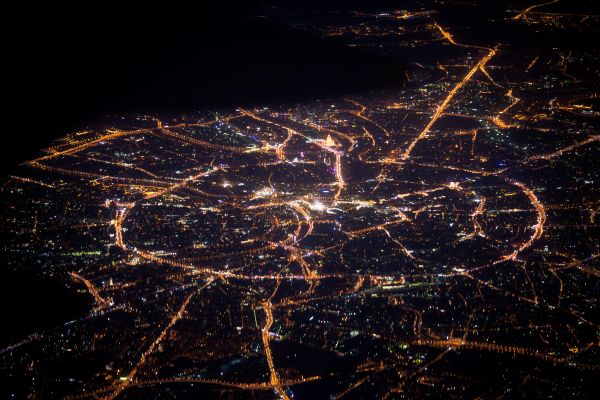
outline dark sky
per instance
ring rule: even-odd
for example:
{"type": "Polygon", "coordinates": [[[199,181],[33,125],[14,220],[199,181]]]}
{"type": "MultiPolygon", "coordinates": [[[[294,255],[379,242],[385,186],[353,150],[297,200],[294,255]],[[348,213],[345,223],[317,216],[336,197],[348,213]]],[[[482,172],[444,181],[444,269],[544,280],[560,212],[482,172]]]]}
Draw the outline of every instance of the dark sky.
{"type": "MultiPolygon", "coordinates": [[[[210,7],[179,4],[126,6],[113,2],[88,2],[84,5],[21,5],[11,16],[11,27],[4,35],[8,73],[4,75],[5,92],[8,99],[3,136],[9,145],[1,147],[1,171],[3,175],[15,171],[19,162],[34,157],[55,138],[82,128],[106,114],[132,112],[169,113],[206,108],[224,108],[246,105],[302,101],[364,91],[403,83],[402,62],[382,58],[298,32],[259,16],[273,6],[299,7],[292,2],[256,2],[242,6],[229,1],[220,1],[210,7]]],[[[306,2],[301,8],[303,12],[319,7],[336,7],[335,3],[306,2]]]]}

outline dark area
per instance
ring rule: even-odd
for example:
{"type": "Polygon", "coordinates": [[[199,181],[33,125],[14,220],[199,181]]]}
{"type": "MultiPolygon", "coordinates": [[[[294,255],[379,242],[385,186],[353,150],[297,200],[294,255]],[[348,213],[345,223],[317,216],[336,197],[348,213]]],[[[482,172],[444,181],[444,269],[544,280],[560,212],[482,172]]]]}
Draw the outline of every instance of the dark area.
{"type": "Polygon", "coordinates": [[[2,147],[1,174],[11,173],[20,162],[34,157],[54,139],[84,127],[89,123],[108,114],[141,113],[159,114],[184,112],[205,108],[214,109],[312,100],[402,85],[405,79],[401,62],[352,49],[334,41],[327,41],[300,33],[262,18],[261,11],[275,6],[277,2],[256,2],[242,6],[226,1],[210,5],[125,5],[114,3],[95,3],[91,6],[44,5],[34,8],[24,5],[13,15],[21,37],[17,40],[6,35],[9,74],[5,74],[6,97],[11,101],[2,135],[12,143],[2,147]]]}
{"type": "Polygon", "coordinates": [[[0,267],[0,298],[3,326],[0,332],[0,346],[5,346],[11,344],[18,338],[23,338],[35,332],[43,332],[74,319],[84,316],[89,310],[92,305],[91,298],[82,284],[65,285],[65,281],[57,278],[44,277],[32,272],[15,272],[0,267]],[[80,293],[78,289],[84,289],[80,293]]]}

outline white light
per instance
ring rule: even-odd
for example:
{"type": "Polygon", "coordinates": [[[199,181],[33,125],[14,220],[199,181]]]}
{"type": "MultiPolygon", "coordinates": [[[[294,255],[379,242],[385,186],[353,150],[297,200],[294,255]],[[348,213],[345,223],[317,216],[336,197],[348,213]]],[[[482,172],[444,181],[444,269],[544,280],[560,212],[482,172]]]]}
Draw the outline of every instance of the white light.
{"type": "Polygon", "coordinates": [[[313,204],[309,206],[312,210],[321,211],[325,210],[326,207],[319,201],[317,200],[315,200],[313,204]]]}
{"type": "Polygon", "coordinates": [[[266,187],[255,192],[255,196],[258,197],[264,197],[271,196],[274,194],[274,190],[272,188],[268,188],[266,187]]]}

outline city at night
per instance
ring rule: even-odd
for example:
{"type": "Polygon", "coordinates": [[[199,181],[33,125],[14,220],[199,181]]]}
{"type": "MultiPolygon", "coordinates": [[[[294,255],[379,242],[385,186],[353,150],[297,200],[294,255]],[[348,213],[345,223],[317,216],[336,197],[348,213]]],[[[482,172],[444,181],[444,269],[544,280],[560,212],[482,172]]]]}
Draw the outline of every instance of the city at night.
{"type": "Polygon", "coordinates": [[[483,2],[476,0],[413,0],[409,1],[290,2],[265,1],[237,10],[231,4],[209,9],[129,10],[104,10],[76,23],[59,10],[48,11],[54,22],[39,22],[33,14],[24,16],[42,38],[19,57],[14,77],[30,83],[18,87],[19,111],[5,117],[18,144],[4,147],[0,185],[0,246],[3,331],[0,341],[0,396],[9,399],[298,399],[597,399],[600,364],[600,78],[599,23],[596,0],[483,2]]]}

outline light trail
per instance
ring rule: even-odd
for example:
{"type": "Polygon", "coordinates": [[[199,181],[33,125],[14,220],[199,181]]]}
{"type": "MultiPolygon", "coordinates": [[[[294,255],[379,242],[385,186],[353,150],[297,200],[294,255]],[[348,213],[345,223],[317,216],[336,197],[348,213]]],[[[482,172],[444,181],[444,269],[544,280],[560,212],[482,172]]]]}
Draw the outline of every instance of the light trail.
{"type": "Polygon", "coordinates": [[[132,186],[137,184],[140,186],[169,186],[170,182],[162,180],[139,178],[135,178],[117,177],[95,173],[91,173],[63,168],[49,166],[35,161],[31,161],[26,165],[40,170],[50,172],[83,178],[95,181],[99,180],[120,182],[128,184],[132,186]]]}
{"type": "Polygon", "coordinates": [[[399,246],[401,250],[405,255],[411,259],[415,259],[415,258],[409,250],[405,247],[403,243],[402,243],[396,239],[392,238],[391,234],[390,233],[385,227],[381,227],[380,229],[385,232],[389,239],[399,246]]]}
{"type": "Polygon", "coordinates": [[[436,22],[434,22],[434,25],[439,31],[442,35],[444,39],[448,40],[451,44],[459,46],[465,46],[465,45],[455,42],[451,34],[443,28],[436,22]]]}
{"type": "Polygon", "coordinates": [[[445,29],[436,22],[433,23],[435,29],[436,27],[441,34],[443,38],[447,40],[450,44],[466,48],[471,48],[490,51],[490,49],[488,48],[483,47],[474,45],[468,45],[456,42],[451,34],[445,29]]]}
{"type": "Polygon", "coordinates": [[[112,400],[119,396],[119,395],[135,377],[140,369],[146,362],[148,357],[161,342],[172,327],[183,317],[187,307],[192,297],[214,282],[210,279],[206,284],[186,296],[180,308],[171,317],[168,323],[150,345],[142,354],[138,361],[128,375],[124,379],[119,381],[115,384],[115,388],[113,392],[102,399],[106,400],[112,400]]]}
{"type": "Polygon", "coordinates": [[[9,177],[12,179],[23,182],[28,183],[35,184],[44,187],[54,189],[56,189],[56,186],[43,182],[29,178],[11,175],[9,177]]]}
{"type": "MultiPolygon", "coordinates": [[[[339,150],[327,145],[325,141],[320,141],[318,140],[313,142],[315,144],[325,150],[334,154],[335,158],[335,165],[336,185],[338,186],[338,190],[335,195],[334,199],[338,200],[340,196],[341,192],[345,185],[345,183],[342,172],[341,159],[342,154],[339,150]]],[[[307,139],[309,138],[295,130],[284,125],[259,116],[249,111],[242,109],[241,112],[245,115],[259,121],[271,124],[287,130],[289,134],[296,134],[307,139]]],[[[354,146],[355,140],[346,134],[311,123],[306,123],[307,125],[320,131],[323,130],[340,136],[350,141],[351,146],[354,146]]]]}
{"type": "MultiPolygon", "coordinates": [[[[498,344],[486,342],[480,342],[456,338],[446,340],[424,339],[418,339],[412,342],[413,345],[441,348],[449,348],[451,349],[460,348],[489,351],[499,353],[509,353],[515,355],[523,355],[533,357],[556,364],[560,364],[569,363],[578,365],[572,361],[570,357],[558,357],[545,353],[538,351],[540,350],[524,347],[498,344]]],[[[585,365],[579,365],[585,368],[590,367],[585,365]]],[[[598,369],[596,366],[591,369],[598,369]]],[[[592,346],[596,345],[594,342],[592,346]]]]}
{"type": "Polygon", "coordinates": [[[313,123],[310,121],[303,121],[304,124],[309,127],[317,130],[318,131],[323,131],[328,133],[333,134],[342,138],[349,142],[350,145],[349,148],[353,147],[355,144],[355,139],[351,136],[340,131],[325,127],[315,123],[313,123]]]}
{"type": "Polygon", "coordinates": [[[285,140],[276,147],[276,153],[280,161],[282,161],[282,162],[286,160],[285,153],[285,148],[293,136],[295,132],[291,129],[287,129],[287,136],[285,140]]]}
{"type": "Polygon", "coordinates": [[[398,386],[390,390],[381,397],[381,400],[386,400],[394,393],[402,393],[403,389],[406,384],[408,379],[411,379],[420,374],[428,369],[431,365],[436,363],[443,359],[451,350],[447,348],[430,361],[421,366],[413,371],[399,373],[400,377],[404,378],[403,382],[398,386]]]}
{"type": "MultiPolygon", "coordinates": [[[[73,147],[60,151],[55,151],[48,155],[40,157],[30,162],[30,163],[34,163],[58,157],[62,155],[71,155],[94,146],[103,142],[126,136],[137,135],[147,133],[151,133],[156,130],[164,131],[163,125],[159,122],[157,128],[142,128],[128,131],[124,130],[107,130],[108,133],[96,138],[77,145],[73,147]]],[[[171,128],[191,126],[208,126],[221,121],[226,121],[233,118],[237,118],[240,116],[229,116],[229,117],[201,123],[195,123],[191,124],[187,123],[175,125],[171,128]]]]}
{"type": "MultiPolygon", "coordinates": [[[[448,165],[427,163],[419,162],[412,161],[410,165],[414,165],[419,166],[430,168],[441,169],[466,172],[472,174],[486,176],[491,176],[498,175],[506,171],[506,168],[494,171],[479,170],[460,167],[448,165]]],[[[400,164],[403,162],[393,161],[391,162],[394,163],[400,164]]],[[[436,190],[442,190],[440,188],[436,190]]]]}
{"type": "Polygon", "coordinates": [[[75,280],[83,283],[86,287],[94,299],[97,305],[94,310],[95,311],[111,305],[111,302],[103,298],[99,293],[95,286],[89,280],[74,272],[69,272],[69,275],[75,280]]]}
{"type": "Polygon", "coordinates": [[[173,191],[181,188],[199,179],[200,178],[205,177],[218,171],[223,169],[219,167],[212,168],[213,169],[196,174],[185,179],[178,183],[168,187],[160,191],[156,192],[147,193],[144,199],[151,199],[157,197],[162,196],[173,191]]]}
{"type": "Polygon", "coordinates": [[[217,150],[223,150],[231,152],[242,153],[247,152],[247,148],[220,145],[216,144],[206,141],[190,137],[177,133],[170,129],[161,129],[159,132],[164,135],[170,137],[175,138],[181,141],[193,144],[207,148],[217,150]]]}
{"type": "Polygon", "coordinates": [[[483,235],[483,229],[477,218],[478,216],[483,215],[485,209],[486,199],[485,197],[480,197],[478,206],[474,212],[470,215],[473,223],[474,229],[470,234],[461,239],[461,241],[471,239],[477,235],[483,235]]]}
{"type": "MultiPolygon", "coordinates": [[[[114,162],[100,159],[92,157],[86,157],[85,160],[88,161],[92,161],[120,167],[137,171],[141,172],[144,174],[156,179],[162,178],[158,176],[143,168],[133,165],[129,163],[119,162],[114,162]]],[[[77,157],[78,155],[72,154],[73,157],[77,157]]]]}
{"type": "Polygon", "coordinates": [[[366,233],[369,233],[378,230],[383,230],[385,227],[399,224],[405,222],[409,221],[411,220],[405,217],[402,218],[385,222],[381,224],[377,225],[370,226],[366,228],[359,229],[351,231],[344,231],[350,237],[362,236],[366,233]]]}
{"type": "Polygon", "coordinates": [[[123,240],[123,230],[122,225],[129,211],[129,208],[119,208],[116,212],[115,218],[113,222],[115,229],[116,239],[115,244],[122,249],[126,250],[126,246],[123,240]]]}
{"type": "Polygon", "coordinates": [[[308,211],[297,202],[291,202],[287,204],[301,215],[305,220],[306,223],[308,227],[307,232],[300,238],[296,238],[296,242],[310,235],[313,231],[314,227],[314,223],[311,216],[308,211]]]}
{"type": "Polygon", "coordinates": [[[467,83],[468,83],[475,73],[491,59],[496,53],[496,49],[491,49],[488,54],[481,59],[476,65],[472,67],[462,80],[456,84],[443,101],[437,108],[428,124],[425,127],[419,134],[410,144],[401,157],[402,161],[409,158],[412,151],[419,141],[425,138],[435,123],[440,117],[458,91],[467,83]]]}
{"type": "Polygon", "coordinates": [[[30,162],[33,163],[50,159],[58,157],[62,155],[69,155],[74,154],[86,149],[94,146],[100,143],[105,141],[109,141],[120,137],[127,136],[136,135],[144,133],[149,133],[152,129],[139,129],[131,131],[120,131],[122,130],[110,131],[109,133],[87,142],[85,142],[74,147],[64,150],[55,152],[45,156],[40,157],[30,162]]]}
{"type": "Polygon", "coordinates": [[[512,16],[512,20],[517,20],[522,18],[526,20],[527,22],[527,13],[537,8],[556,3],[560,0],[552,0],[552,1],[540,4],[534,5],[531,6],[525,9],[513,17],[512,16]]]}
{"type": "Polygon", "coordinates": [[[539,56],[535,56],[532,60],[528,65],[524,71],[524,73],[528,73],[531,69],[537,62],[539,58],[539,56]]]}
{"type": "MultiPolygon", "coordinates": [[[[391,136],[390,132],[374,121],[363,114],[367,111],[367,107],[356,101],[355,100],[346,98],[344,100],[360,108],[360,111],[354,112],[352,112],[352,115],[354,115],[368,122],[376,127],[384,133],[384,135],[388,137],[391,136]]],[[[362,129],[366,131],[366,127],[362,127],[364,128],[362,129]]],[[[375,143],[372,144],[375,145],[375,143]]]]}
{"type": "Polygon", "coordinates": [[[513,125],[507,124],[500,119],[501,116],[512,108],[518,103],[519,103],[520,99],[516,97],[512,94],[512,89],[509,89],[505,96],[509,97],[512,101],[511,104],[506,107],[499,112],[498,113],[495,117],[493,117],[491,121],[497,126],[503,129],[508,128],[516,127],[518,125],[513,125]]]}
{"type": "Polygon", "coordinates": [[[490,74],[484,66],[481,66],[480,69],[481,72],[484,73],[484,74],[493,85],[500,88],[503,88],[503,86],[497,83],[490,74]]]}
{"type": "Polygon", "coordinates": [[[535,241],[541,237],[544,231],[544,225],[546,221],[546,211],[544,206],[538,199],[534,192],[522,183],[514,180],[509,180],[509,182],[521,189],[523,193],[527,196],[536,210],[537,218],[536,224],[532,226],[534,232],[529,240],[528,240],[522,244],[512,253],[502,257],[499,261],[509,259],[513,261],[517,259],[518,254],[531,246],[535,241]]]}
{"type": "MultiPolygon", "coordinates": [[[[209,379],[191,378],[172,378],[148,380],[144,380],[129,382],[123,390],[139,387],[160,385],[183,384],[199,384],[216,385],[234,389],[253,391],[261,391],[275,389],[271,383],[264,382],[250,383],[236,382],[217,379],[209,379]]],[[[304,378],[285,380],[280,382],[287,387],[315,381],[322,378],[319,376],[312,376],[304,378]]],[[[111,387],[96,390],[96,391],[76,396],[66,397],[65,400],[77,400],[92,397],[96,398],[103,393],[111,391],[111,387]]]]}
{"type": "Polygon", "coordinates": [[[282,400],[290,400],[282,386],[275,368],[269,343],[270,339],[270,334],[269,330],[273,323],[272,307],[271,302],[267,300],[262,303],[262,306],[266,316],[266,321],[264,326],[261,331],[261,336],[266,359],[268,364],[270,375],[270,382],[282,400]]]}
{"type": "Polygon", "coordinates": [[[341,192],[345,186],[345,182],[342,174],[341,159],[341,154],[338,150],[335,153],[335,173],[337,182],[338,190],[335,195],[333,199],[337,201],[339,199],[341,192]]]}
{"type": "Polygon", "coordinates": [[[551,153],[544,154],[540,155],[537,155],[529,157],[529,160],[548,160],[553,158],[562,156],[562,155],[578,148],[586,145],[600,140],[600,135],[593,135],[584,140],[562,148],[551,153]]]}

